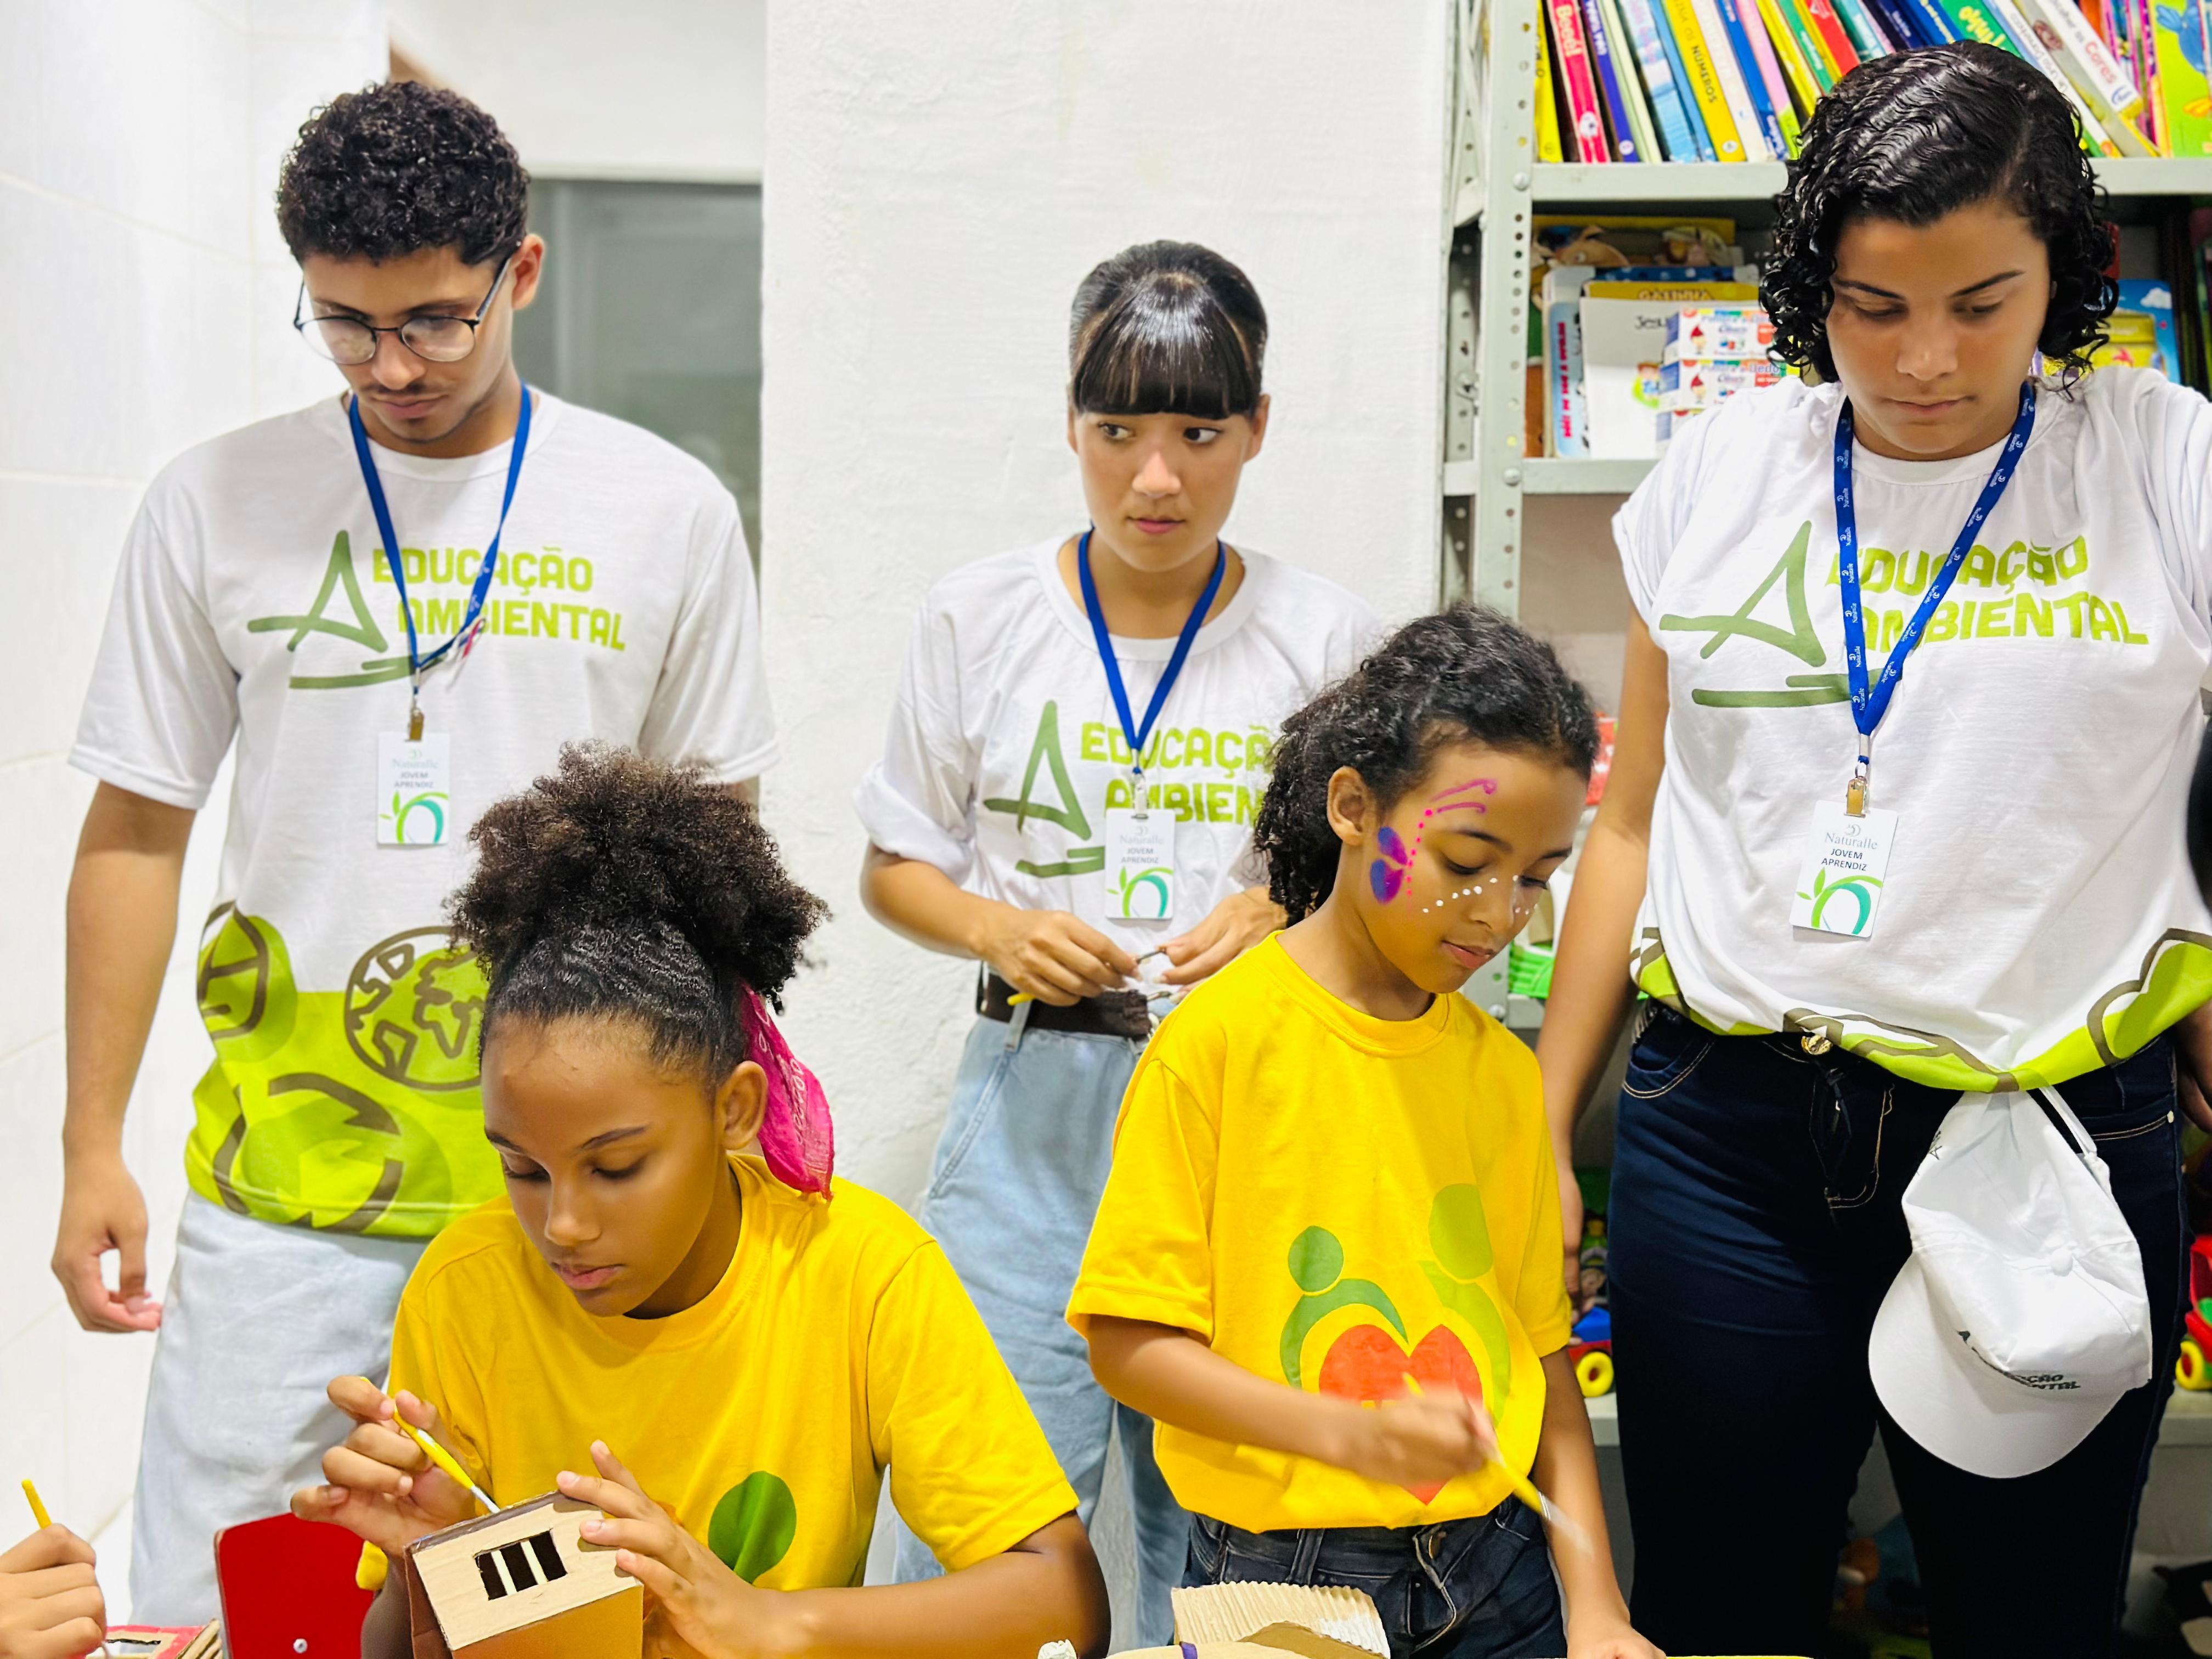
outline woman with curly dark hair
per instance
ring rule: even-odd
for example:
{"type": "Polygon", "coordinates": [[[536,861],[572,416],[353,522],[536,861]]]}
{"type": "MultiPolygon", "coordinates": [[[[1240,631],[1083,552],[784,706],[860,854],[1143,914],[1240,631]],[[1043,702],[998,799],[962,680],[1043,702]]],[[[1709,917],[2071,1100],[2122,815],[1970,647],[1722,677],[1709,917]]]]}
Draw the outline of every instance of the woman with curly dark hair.
{"type": "Polygon", "coordinates": [[[348,1527],[392,1565],[362,1636],[368,1659],[410,1652],[407,1545],[476,1514],[471,1490],[437,1470],[397,1419],[441,1441],[482,1491],[508,1505],[556,1490],[604,1511],[582,1534],[647,1591],[645,1650],[720,1656],[865,1653],[1023,1659],[1060,1638],[1091,1654],[1105,1649],[1104,1589],[1066,1480],[951,1268],[929,1237],[886,1199],[832,1177],[831,1126],[819,1084],[784,1044],[772,1012],[825,907],[791,879],[750,805],[693,768],[597,745],[564,750],[556,772],[490,807],[471,835],[481,857],[451,906],[456,932],[483,959],[483,1134],[496,1154],[505,1194],[449,1225],[422,1257],[398,1304],[389,1389],[347,1375],[328,1387],[351,1431],[323,1456],[323,1481],[294,1494],[296,1514],[348,1527]],[[930,1584],[858,1589],[887,1466],[890,1498],[950,1572],[930,1584]]]}
{"type": "Polygon", "coordinates": [[[2175,1361],[2182,1249],[2176,1115],[2203,1074],[2212,932],[2180,836],[2212,647],[2212,413],[2195,393],[2130,369],[2084,370],[2112,301],[2111,228],[2069,104],[2037,71],[2001,51],[1966,44],[1872,60],[1816,108],[1783,196],[1765,292],[1780,353],[1808,375],[1730,403],[1682,434],[1614,524],[1632,605],[1616,759],[1574,886],[1540,1049],[1564,1206],[1578,1219],[1572,1133],[1638,987],[1648,998],[1619,1109],[1610,1229],[1611,1301],[1641,1628],[1674,1651],[1817,1651],[1854,1476],[1879,1429],[1912,1528],[1938,1653],[2102,1655],[2115,1644],[2136,1503],[2175,1361]]]}

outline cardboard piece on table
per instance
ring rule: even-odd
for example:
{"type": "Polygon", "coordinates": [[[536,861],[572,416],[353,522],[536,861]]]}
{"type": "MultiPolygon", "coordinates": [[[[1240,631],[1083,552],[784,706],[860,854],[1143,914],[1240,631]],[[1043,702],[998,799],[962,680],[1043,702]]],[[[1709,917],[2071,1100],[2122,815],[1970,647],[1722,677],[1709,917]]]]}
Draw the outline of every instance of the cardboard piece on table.
{"type": "Polygon", "coordinates": [[[549,1494],[416,1540],[408,1550],[410,1636],[418,1659],[451,1653],[453,1659],[602,1659],[605,1655],[637,1652],[642,1643],[642,1585],[617,1571],[615,1550],[588,1546],[579,1535],[583,1522],[600,1516],[598,1508],[557,1494],[549,1494]]]}
{"type": "Polygon", "coordinates": [[[1306,1656],[1306,1659],[1364,1659],[1389,1654],[1388,1643],[1377,1610],[1369,1595],[1351,1588],[1230,1583],[1173,1591],[1172,1599],[1176,1640],[1189,1644],[1242,1643],[1306,1656]]]}
{"type": "Polygon", "coordinates": [[[1194,1644],[1187,1650],[1182,1646],[1159,1648],[1123,1652],[1118,1659],[1188,1659],[1188,1654],[1194,1654],[1197,1659],[1281,1659],[1284,1649],[1238,1642],[1194,1644]]]}
{"type": "Polygon", "coordinates": [[[108,1626],[104,1640],[112,1659],[216,1659],[220,1653],[220,1620],[201,1627],[160,1627],[140,1626],[108,1626]]]}

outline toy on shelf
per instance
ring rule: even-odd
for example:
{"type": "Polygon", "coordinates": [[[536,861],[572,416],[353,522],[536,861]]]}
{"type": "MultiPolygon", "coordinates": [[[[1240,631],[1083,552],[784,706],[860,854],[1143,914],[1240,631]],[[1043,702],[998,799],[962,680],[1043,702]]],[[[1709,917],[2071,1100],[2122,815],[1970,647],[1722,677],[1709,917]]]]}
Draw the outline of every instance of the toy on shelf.
{"type": "Polygon", "coordinates": [[[2212,1356],[2212,1234],[2195,1239],[2189,1259],[2190,1273],[2189,1304],[2185,1313],[2186,1331],[2177,1363],[2177,1382],[2181,1388],[2195,1391],[2212,1389],[2212,1366],[2208,1366],[2208,1356],[2212,1356]]]}
{"type": "Polygon", "coordinates": [[[452,1527],[410,1545],[410,1620],[418,1656],[427,1638],[441,1638],[455,1659],[598,1659],[598,1656],[637,1652],[642,1641],[642,1584],[617,1572],[617,1551],[592,1547],[580,1538],[581,1524],[601,1515],[599,1508],[555,1493],[452,1527]]]}
{"type": "Polygon", "coordinates": [[[1607,1288],[1607,1244],[1606,1217],[1589,1201],[1594,1178],[1603,1172],[1577,1171],[1585,1188],[1585,1212],[1583,1238],[1579,1252],[1579,1300],[1584,1310],[1573,1324],[1568,1353],[1583,1396],[1592,1399],[1611,1392],[1614,1380],[1607,1288]]]}

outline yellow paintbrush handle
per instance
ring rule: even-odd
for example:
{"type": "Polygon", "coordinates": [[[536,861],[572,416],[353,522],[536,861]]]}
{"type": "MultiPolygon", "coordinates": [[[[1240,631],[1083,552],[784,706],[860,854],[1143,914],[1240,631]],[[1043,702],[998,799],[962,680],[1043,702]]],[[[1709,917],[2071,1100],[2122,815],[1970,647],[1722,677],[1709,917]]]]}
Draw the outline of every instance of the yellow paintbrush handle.
{"type": "Polygon", "coordinates": [[[495,1512],[498,1506],[483,1489],[479,1488],[453,1455],[424,1431],[406,1422],[395,1410],[393,1422],[420,1446],[434,1466],[470,1492],[488,1512],[495,1512]]]}
{"type": "Polygon", "coordinates": [[[21,1481],[22,1489],[33,1515],[38,1528],[43,1530],[52,1524],[52,1518],[32,1480],[26,1479],[21,1481]]]}

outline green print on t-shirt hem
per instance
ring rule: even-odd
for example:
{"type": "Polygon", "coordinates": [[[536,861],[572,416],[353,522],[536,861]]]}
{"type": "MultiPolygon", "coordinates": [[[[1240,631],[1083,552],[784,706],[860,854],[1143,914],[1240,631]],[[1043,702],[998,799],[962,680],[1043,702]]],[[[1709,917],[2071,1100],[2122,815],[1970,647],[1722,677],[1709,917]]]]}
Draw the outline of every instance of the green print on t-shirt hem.
{"type": "Polygon", "coordinates": [[[420,1237],[499,1192],[498,1168],[482,1137],[475,1048],[485,988],[474,953],[453,948],[444,927],[408,929],[371,945],[356,962],[342,990],[303,990],[295,984],[284,939],[271,922],[224,904],[208,918],[198,960],[198,1002],[216,1056],[194,1091],[196,1121],[185,1158],[193,1190],[241,1216],[331,1232],[420,1237]]]}

